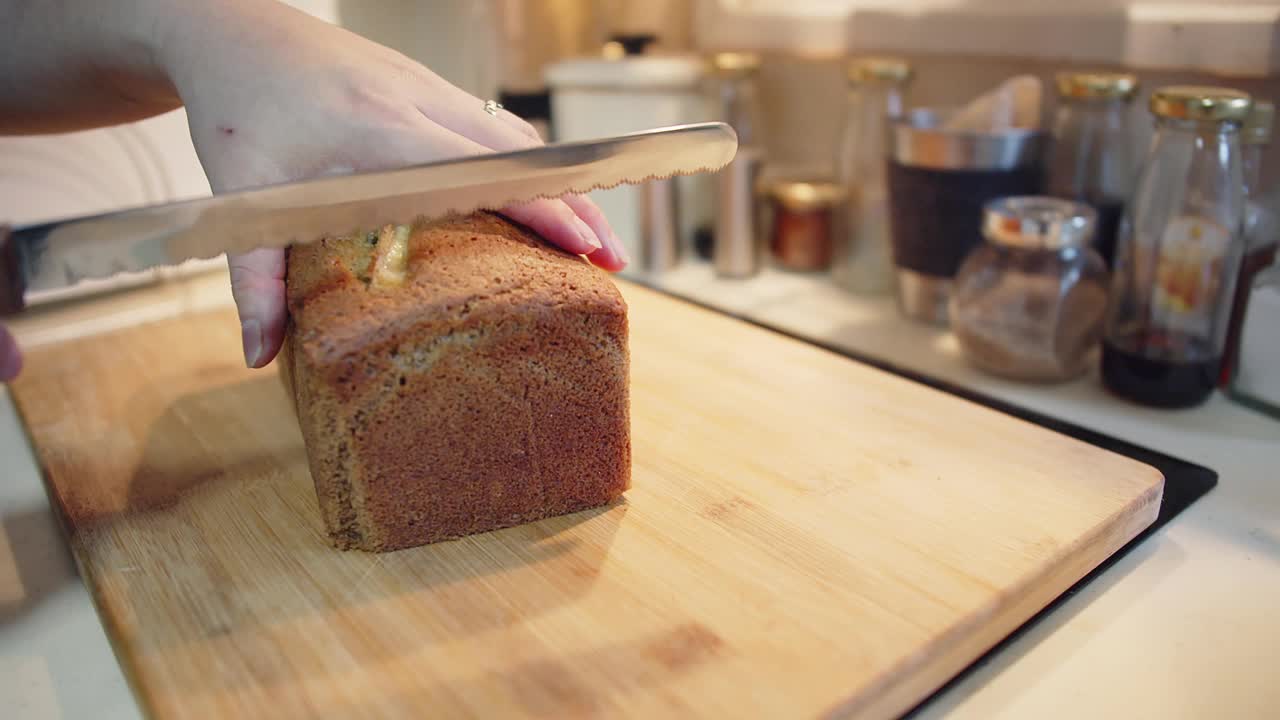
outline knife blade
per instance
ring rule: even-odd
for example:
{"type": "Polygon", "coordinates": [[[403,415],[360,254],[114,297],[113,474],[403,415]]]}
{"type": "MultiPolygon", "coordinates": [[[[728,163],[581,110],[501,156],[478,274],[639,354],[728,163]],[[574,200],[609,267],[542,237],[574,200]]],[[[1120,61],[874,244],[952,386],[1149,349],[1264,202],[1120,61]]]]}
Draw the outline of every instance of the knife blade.
{"type": "Polygon", "coordinates": [[[0,248],[0,315],[15,312],[24,306],[23,298],[33,292],[74,286],[86,280],[180,264],[185,261],[314,241],[326,235],[362,232],[388,224],[502,208],[513,204],[721,169],[736,155],[737,134],[725,123],[700,123],[656,129],[603,139],[552,144],[536,148],[430,163],[387,171],[326,177],[302,182],[274,185],[204,198],[55,221],[14,229],[0,248]]]}

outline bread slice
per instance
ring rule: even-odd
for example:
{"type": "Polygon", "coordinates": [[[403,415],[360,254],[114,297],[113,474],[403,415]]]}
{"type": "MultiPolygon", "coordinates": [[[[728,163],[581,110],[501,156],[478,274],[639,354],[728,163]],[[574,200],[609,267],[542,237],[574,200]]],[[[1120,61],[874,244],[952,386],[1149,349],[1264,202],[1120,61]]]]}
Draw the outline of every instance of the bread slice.
{"type": "Polygon", "coordinates": [[[552,248],[528,230],[492,213],[481,214],[297,246],[289,252],[287,279],[289,324],[279,365],[294,400],[326,530],[335,546],[383,552],[468,535],[607,504],[629,488],[630,472],[627,321],[625,302],[608,276],[576,256],[552,248]]]}

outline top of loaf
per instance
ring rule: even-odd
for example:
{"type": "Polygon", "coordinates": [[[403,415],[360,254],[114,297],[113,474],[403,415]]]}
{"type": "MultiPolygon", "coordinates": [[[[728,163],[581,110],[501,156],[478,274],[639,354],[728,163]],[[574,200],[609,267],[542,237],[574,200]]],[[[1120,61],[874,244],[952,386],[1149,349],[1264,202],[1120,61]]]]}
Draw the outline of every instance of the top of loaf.
{"type": "Polygon", "coordinates": [[[528,313],[554,311],[567,305],[584,314],[624,314],[625,302],[607,274],[579,257],[550,246],[531,231],[496,214],[483,212],[463,217],[415,223],[408,236],[402,282],[379,282],[375,272],[379,247],[392,233],[327,238],[290,249],[287,293],[289,310],[301,351],[317,366],[333,365],[353,353],[393,346],[423,332],[449,332],[528,313]]]}

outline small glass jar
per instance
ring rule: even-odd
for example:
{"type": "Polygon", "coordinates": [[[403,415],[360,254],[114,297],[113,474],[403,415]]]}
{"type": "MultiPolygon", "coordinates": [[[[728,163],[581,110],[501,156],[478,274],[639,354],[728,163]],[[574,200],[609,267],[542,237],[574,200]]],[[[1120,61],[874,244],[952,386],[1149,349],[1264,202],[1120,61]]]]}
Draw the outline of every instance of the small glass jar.
{"type": "Polygon", "coordinates": [[[1244,246],[1245,193],[1240,130],[1252,107],[1251,96],[1233,89],[1208,87],[1167,87],[1153,93],[1149,106],[1156,119],[1155,135],[1121,229],[1111,287],[1102,356],[1102,382],[1112,393],[1145,405],[1170,408],[1191,407],[1206,401],[1217,384],[1234,287],[1238,277],[1244,246]]]}
{"type": "Polygon", "coordinates": [[[956,277],[949,308],[951,327],[967,360],[980,369],[996,375],[1024,381],[1059,382],[1076,378],[1085,371],[1100,339],[1106,304],[1107,276],[1105,265],[1092,245],[1097,215],[1088,205],[1050,197],[1026,196],[999,199],[984,206],[983,234],[986,240],[965,259],[956,277]]]}
{"type": "Polygon", "coordinates": [[[836,158],[836,179],[847,189],[849,197],[836,238],[832,270],[833,282],[854,293],[873,295],[890,293],[894,285],[894,270],[890,237],[886,169],[888,121],[902,115],[904,110],[903,93],[912,76],[912,67],[904,60],[886,57],[864,57],[851,60],[847,67],[848,93],[845,127],[836,158]]]}
{"type": "Polygon", "coordinates": [[[838,212],[842,212],[847,193],[841,185],[824,181],[804,181],[786,180],[772,183],[766,190],[771,230],[769,237],[769,246],[776,265],[784,269],[805,272],[825,271],[830,268],[838,212]]]}
{"type": "Polygon", "coordinates": [[[760,57],[752,53],[736,52],[723,52],[712,55],[710,63],[710,81],[717,118],[734,128],[738,138],[738,149],[733,161],[714,176],[713,200],[715,208],[710,253],[716,276],[728,278],[747,278],[759,272],[763,258],[763,246],[756,208],[755,188],[764,163],[764,152],[758,132],[760,125],[760,112],[756,90],[756,78],[760,65],[760,57]]]}
{"type": "Polygon", "coordinates": [[[1128,74],[1071,72],[1056,75],[1058,102],[1053,129],[1054,144],[1048,167],[1046,186],[1049,195],[1090,204],[1098,214],[1098,226],[1095,233],[1095,245],[1106,263],[1111,266],[1125,202],[1132,189],[1134,161],[1131,151],[1132,143],[1127,118],[1131,101],[1138,87],[1137,77],[1128,74]]]}

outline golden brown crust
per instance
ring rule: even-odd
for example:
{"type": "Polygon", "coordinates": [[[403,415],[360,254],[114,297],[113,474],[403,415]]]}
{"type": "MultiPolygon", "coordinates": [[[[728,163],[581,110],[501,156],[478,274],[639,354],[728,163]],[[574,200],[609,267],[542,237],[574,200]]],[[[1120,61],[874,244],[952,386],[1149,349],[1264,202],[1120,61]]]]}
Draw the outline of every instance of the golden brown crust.
{"type": "Polygon", "coordinates": [[[609,277],[577,257],[549,247],[529,231],[490,213],[416,226],[409,238],[406,281],[392,288],[368,282],[377,247],[367,237],[328,239],[290,251],[287,284],[291,318],[281,365],[292,390],[326,527],[337,546],[389,551],[606,504],[628,488],[630,471],[626,305],[609,277]]]}

